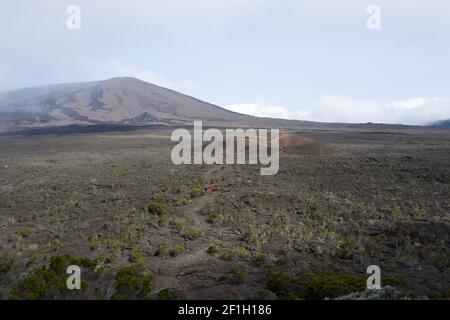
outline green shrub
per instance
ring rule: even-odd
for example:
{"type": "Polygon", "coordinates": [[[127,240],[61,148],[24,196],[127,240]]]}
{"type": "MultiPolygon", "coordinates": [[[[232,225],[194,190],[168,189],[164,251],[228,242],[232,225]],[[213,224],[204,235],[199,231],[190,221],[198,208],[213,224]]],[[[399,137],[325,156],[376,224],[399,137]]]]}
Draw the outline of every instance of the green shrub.
{"type": "Polygon", "coordinates": [[[183,196],[178,197],[175,201],[175,202],[177,206],[183,206],[187,204],[188,202],[188,200],[183,196]]]}
{"type": "Polygon", "coordinates": [[[219,250],[217,246],[216,245],[212,245],[207,249],[207,253],[213,255],[217,254],[219,250]]]}
{"type": "Polygon", "coordinates": [[[20,235],[24,237],[28,237],[37,231],[37,229],[32,227],[27,227],[23,228],[20,232],[20,235]]]}
{"type": "Polygon", "coordinates": [[[168,214],[168,208],[166,204],[154,201],[151,201],[147,206],[147,212],[151,214],[156,215],[159,217],[167,216],[168,214]]]}
{"type": "MultiPolygon", "coordinates": [[[[0,256],[0,276],[9,272],[13,267],[13,263],[11,259],[9,257],[5,256],[0,256]]],[[[0,278],[1,280],[1,276],[0,278]]]]}
{"type": "Polygon", "coordinates": [[[147,259],[143,256],[143,250],[140,248],[133,248],[130,253],[129,259],[131,263],[132,262],[139,264],[143,264],[147,263],[147,259]]]}
{"type": "Polygon", "coordinates": [[[357,292],[347,295],[336,298],[336,300],[401,300],[407,296],[401,291],[393,287],[389,286],[385,286],[380,289],[373,289],[371,290],[367,289],[362,292],[357,292]]]}
{"type": "Polygon", "coordinates": [[[168,218],[168,216],[167,215],[163,215],[162,217],[161,215],[158,221],[158,225],[162,227],[165,226],[167,226],[169,221],[168,218]]]}
{"type": "Polygon", "coordinates": [[[252,257],[252,262],[257,266],[263,266],[265,264],[266,260],[266,255],[264,253],[260,253],[256,252],[252,257]]]}
{"type": "Polygon", "coordinates": [[[155,251],[155,255],[157,256],[161,256],[161,257],[166,255],[166,250],[167,252],[166,245],[164,244],[159,244],[156,249],[155,251]]]}
{"type": "Polygon", "coordinates": [[[178,231],[179,232],[183,229],[187,222],[185,218],[182,218],[176,217],[171,221],[170,226],[170,227],[178,231]]]}
{"type": "Polygon", "coordinates": [[[57,294],[58,292],[66,290],[65,284],[57,273],[44,267],[41,267],[37,269],[30,275],[21,280],[16,287],[12,290],[10,298],[14,300],[34,300],[43,299],[49,296],[49,294],[57,294]]]}
{"type": "Polygon", "coordinates": [[[259,290],[259,295],[260,299],[265,300],[276,300],[277,298],[276,294],[271,291],[263,288],[259,290]]]}
{"type": "Polygon", "coordinates": [[[232,275],[233,279],[237,281],[239,283],[243,283],[245,280],[247,276],[247,273],[238,266],[236,266],[231,269],[230,274],[232,275]]]}
{"type": "MultiPolygon", "coordinates": [[[[88,259],[80,259],[71,257],[68,255],[52,257],[51,256],[49,265],[40,267],[36,269],[30,274],[21,280],[12,291],[10,297],[11,299],[20,300],[27,300],[48,299],[57,297],[61,295],[67,295],[69,292],[66,282],[66,275],[67,267],[71,265],[77,265],[84,268],[92,270],[96,265],[95,261],[88,259]]],[[[81,289],[86,289],[88,286],[87,282],[82,280],[81,285],[81,289]]]]}
{"type": "Polygon", "coordinates": [[[221,256],[220,254],[220,258],[226,261],[231,261],[235,256],[234,252],[232,250],[228,249],[224,250],[223,249],[221,256]]]}
{"type": "Polygon", "coordinates": [[[177,244],[172,248],[170,252],[170,256],[174,256],[173,257],[178,255],[186,250],[185,244],[184,243],[180,243],[178,244],[177,244]]]}
{"type": "Polygon", "coordinates": [[[405,290],[409,290],[411,288],[409,283],[404,277],[397,275],[393,275],[395,276],[383,277],[382,284],[384,286],[388,286],[398,288],[405,290]]]}
{"type": "Polygon", "coordinates": [[[221,274],[217,280],[219,282],[223,282],[228,281],[229,277],[229,274],[222,274],[222,276],[221,274]]]}
{"type": "Polygon", "coordinates": [[[158,294],[158,299],[161,300],[185,300],[186,298],[185,296],[176,289],[170,288],[169,288],[161,290],[158,294]]]}
{"type": "Polygon", "coordinates": [[[204,193],[204,189],[201,186],[197,185],[198,186],[194,186],[191,191],[191,197],[194,198],[198,197],[203,196],[205,192],[204,193]]]}
{"type": "Polygon", "coordinates": [[[115,279],[115,286],[114,293],[111,298],[114,300],[143,299],[148,298],[151,291],[151,284],[153,280],[152,276],[141,273],[137,268],[133,267],[124,267],[117,272],[115,279]]]}
{"type": "Polygon", "coordinates": [[[244,259],[248,259],[250,256],[250,251],[246,248],[242,246],[239,246],[239,247],[236,252],[236,253],[240,258],[244,259]]]}
{"type": "Polygon", "coordinates": [[[355,292],[361,291],[365,290],[366,284],[365,278],[350,275],[336,274],[319,274],[307,273],[297,276],[288,275],[282,272],[272,270],[268,274],[266,280],[266,287],[280,297],[295,299],[320,300],[327,298],[334,298],[355,292]]]}
{"type": "Polygon", "coordinates": [[[445,289],[440,291],[430,291],[427,295],[429,299],[434,300],[450,300],[450,288],[445,289]]]}
{"type": "Polygon", "coordinates": [[[68,255],[65,255],[61,256],[55,256],[50,258],[50,269],[57,273],[61,274],[65,274],[66,271],[68,266],[73,265],[77,265],[81,267],[88,268],[93,268],[96,266],[96,262],[90,259],[84,258],[75,258],[68,255]]]}
{"type": "Polygon", "coordinates": [[[194,240],[199,238],[203,235],[202,234],[201,230],[193,228],[188,228],[186,232],[186,238],[188,238],[190,240],[194,240]]]}
{"type": "Polygon", "coordinates": [[[98,249],[100,245],[101,244],[99,240],[95,238],[92,238],[90,241],[90,250],[94,251],[98,249]]]}
{"type": "Polygon", "coordinates": [[[212,224],[216,223],[219,219],[220,216],[218,212],[214,211],[208,211],[207,215],[208,217],[207,222],[211,223],[212,224]]]}

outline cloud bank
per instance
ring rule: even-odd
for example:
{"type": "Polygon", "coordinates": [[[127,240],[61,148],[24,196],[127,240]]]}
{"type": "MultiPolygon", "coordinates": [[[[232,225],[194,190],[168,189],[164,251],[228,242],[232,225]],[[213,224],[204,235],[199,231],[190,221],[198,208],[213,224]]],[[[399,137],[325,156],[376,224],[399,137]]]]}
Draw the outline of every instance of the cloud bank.
{"type": "Polygon", "coordinates": [[[370,122],[379,123],[419,125],[428,124],[435,121],[446,119],[450,119],[450,99],[442,97],[419,97],[398,101],[385,101],[328,95],[324,95],[317,100],[312,106],[297,108],[288,108],[280,106],[247,103],[224,106],[226,109],[255,116],[327,122],[363,123],[370,122]]]}

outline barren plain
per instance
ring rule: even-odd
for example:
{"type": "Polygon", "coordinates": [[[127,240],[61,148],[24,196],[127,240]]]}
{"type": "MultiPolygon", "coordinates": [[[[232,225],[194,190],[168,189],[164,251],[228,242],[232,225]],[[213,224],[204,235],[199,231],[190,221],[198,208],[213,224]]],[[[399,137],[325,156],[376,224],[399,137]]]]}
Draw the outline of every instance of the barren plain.
{"type": "Polygon", "coordinates": [[[170,160],[170,130],[157,127],[118,132],[56,133],[50,132],[0,135],[0,298],[7,299],[302,299],[349,298],[364,294],[368,265],[379,265],[382,273],[382,285],[388,287],[386,296],[391,298],[444,299],[450,296],[450,129],[395,127],[388,129],[368,125],[355,128],[343,127],[293,128],[288,132],[340,152],[331,153],[309,152],[281,152],[279,174],[261,178],[258,165],[173,165],[170,160]],[[82,265],[82,290],[69,291],[65,286],[66,269],[69,264],[82,265]],[[204,184],[212,184],[217,192],[204,194],[204,184]]]}

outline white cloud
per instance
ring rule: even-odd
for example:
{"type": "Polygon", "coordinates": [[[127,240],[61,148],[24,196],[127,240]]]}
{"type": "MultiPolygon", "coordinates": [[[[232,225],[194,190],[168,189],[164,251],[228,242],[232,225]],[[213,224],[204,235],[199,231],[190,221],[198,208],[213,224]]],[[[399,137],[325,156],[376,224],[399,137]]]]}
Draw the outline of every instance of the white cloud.
{"type": "Polygon", "coordinates": [[[260,117],[283,118],[289,118],[289,115],[287,109],[277,106],[264,105],[260,105],[248,103],[238,104],[226,106],[224,108],[234,112],[243,113],[251,115],[260,117]]]}
{"type": "Polygon", "coordinates": [[[242,104],[236,104],[224,106],[225,109],[236,112],[250,115],[260,117],[264,117],[286,119],[306,119],[310,117],[310,113],[307,111],[295,110],[297,111],[291,111],[284,107],[279,106],[267,105],[263,105],[251,103],[244,103],[242,104]]]}
{"type": "Polygon", "coordinates": [[[399,101],[392,101],[388,102],[375,100],[367,100],[327,95],[319,99],[317,106],[313,109],[312,116],[314,120],[330,121],[337,122],[356,122],[360,123],[365,122],[390,123],[415,124],[416,125],[425,124],[434,121],[450,118],[450,99],[441,97],[426,98],[420,97],[399,101]]]}
{"type": "Polygon", "coordinates": [[[429,98],[419,97],[398,101],[392,101],[388,102],[384,101],[328,95],[324,95],[318,99],[316,103],[309,107],[297,108],[289,108],[278,106],[255,104],[248,103],[225,106],[225,108],[236,112],[262,117],[305,120],[328,122],[361,123],[371,122],[378,123],[393,123],[416,125],[423,125],[437,120],[450,119],[450,99],[441,97],[433,97],[429,98]]]}
{"type": "Polygon", "coordinates": [[[168,80],[165,76],[152,71],[151,70],[131,65],[127,65],[120,63],[117,59],[111,58],[108,64],[110,74],[111,73],[115,76],[128,77],[132,77],[167,88],[180,92],[187,94],[194,95],[195,93],[195,88],[193,83],[191,80],[181,81],[174,81],[168,80]]]}
{"type": "Polygon", "coordinates": [[[396,102],[392,102],[392,106],[397,108],[410,109],[415,109],[419,107],[423,106],[427,104],[428,100],[422,97],[416,97],[418,98],[414,98],[406,100],[396,102]]]}

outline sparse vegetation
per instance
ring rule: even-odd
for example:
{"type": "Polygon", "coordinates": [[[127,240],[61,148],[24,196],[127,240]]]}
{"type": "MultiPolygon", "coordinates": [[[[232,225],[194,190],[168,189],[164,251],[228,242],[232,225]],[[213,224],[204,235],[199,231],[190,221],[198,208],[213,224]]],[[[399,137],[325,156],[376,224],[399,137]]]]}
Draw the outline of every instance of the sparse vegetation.
{"type": "MultiPolygon", "coordinates": [[[[10,298],[18,300],[32,300],[56,298],[68,295],[70,291],[68,289],[64,280],[66,273],[67,267],[71,265],[76,265],[92,271],[96,264],[95,262],[88,259],[78,259],[65,255],[63,256],[50,257],[50,262],[48,266],[42,266],[35,269],[31,273],[20,280],[16,287],[12,290],[10,298]]],[[[81,282],[82,290],[88,288],[88,284],[85,280],[81,282]]]]}
{"type": "MultiPolygon", "coordinates": [[[[364,291],[367,265],[374,264],[382,266],[382,286],[396,288],[380,297],[448,299],[450,267],[449,168],[449,135],[442,131],[425,134],[418,129],[393,129],[382,134],[362,129],[357,132],[345,129],[329,132],[310,130],[299,134],[337,146],[343,152],[338,155],[295,155],[281,152],[280,172],[274,177],[260,177],[259,166],[175,166],[169,161],[171,148],[167,132],[143,129],[137,133],[76,135],[68,137],[35,136],[37,148],[25,158],[22,151],[30,149],[30,141],[25,137],[0,136],[1,157],[0,162],[0,248],[0,299],[33,299],[175,299],[179,296],[190,298],[227,298],[231,297],[273,299],[372,298],[372,293],[364,291]],[[75,295],[64,290],[66,275],[49,256],[62,257],[67,249],[94,260],[83,268],[83,290],[75,295]],[[145,270],[161,270],[169,280],[179,279],[186,287],[167,289],[151,279],[162,274],[145,274],[145,270]],[[206,182],[215,185],[217,192],[205,195],[202,186],[206,182]],[[216,280],[232,288],[221,292],[212,285],[216,280]],[[410,265],[421,265],[421,272],[411,272],[410,265]],[[126,286],[124,282],[128,277],[136,285],[126,286]]],[[[61,266],[71,262],[82,263],[79,258],[62,258],[61,266]]]]}
{"type": "Polygon", "coordinates": [[[408,297],[402,292],[393,287],[385,286],[380,289],[376,290],[370,290],[366,289],[365,291],[352,293],[348,295],[342,296],[335,299],[337,300],[403,300],[408,297]]]}
{"type": "Polygon", "coordinates": [[[293,276],[277,271],[270,271],[267,276],[266,281],[267,289],[275,293],[278,297],[282,297],[290,299],[302,299],[313,300],[330,298],[334,298],[348,294],[365,290],[365,278],[350,275],[334,274],[319,274],[307,273],[297,276],[293,276]]]}
{"type": "Polygon", "coordinates": [[[438,300],[450,300],[450,288],[449,288],[442,290],[438,291],[434,290],[429,292],[427,295],[429,299],[438,300]]]}

